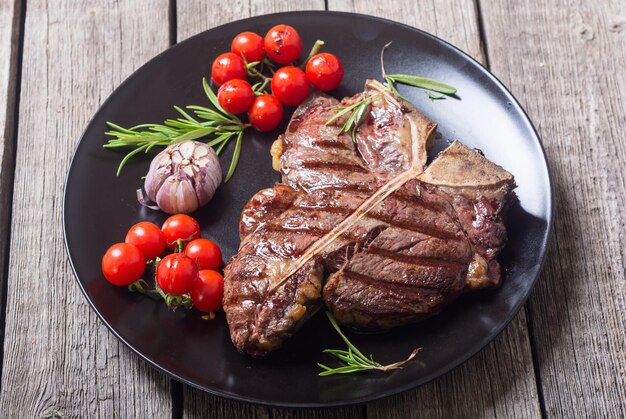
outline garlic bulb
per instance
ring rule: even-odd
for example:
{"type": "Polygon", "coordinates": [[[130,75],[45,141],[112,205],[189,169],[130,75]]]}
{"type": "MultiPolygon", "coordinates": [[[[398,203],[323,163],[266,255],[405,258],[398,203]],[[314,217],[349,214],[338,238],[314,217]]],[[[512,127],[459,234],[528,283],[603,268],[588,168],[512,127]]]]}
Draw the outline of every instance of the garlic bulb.
{"type": "Polygon", "coordinates": [[[146,177],[144,187],[149,199],[155,202],[161,210],[169,214],[182,213],[190,213],[209,202],[222,180],[222,171],[215,151],[207,144],[194,141],[186,141],[169,146],[161,152],[152,160],[149,171],[146,177]]]}

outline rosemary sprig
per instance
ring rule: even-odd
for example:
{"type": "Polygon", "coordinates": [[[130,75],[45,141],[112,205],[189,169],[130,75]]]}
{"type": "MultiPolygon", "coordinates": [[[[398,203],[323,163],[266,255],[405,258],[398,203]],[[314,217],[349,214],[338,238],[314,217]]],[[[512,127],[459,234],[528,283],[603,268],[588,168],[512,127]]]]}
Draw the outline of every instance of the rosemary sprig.
{"type": "Polygon", "coordinates": [[[445,99],[445,96],[435,95],[432,92],[442,93],[446,95],[452,95],[456,94],[457,90],[454,86],[428,78],[411,75],[401,74],[387,74],[384,65],[384,51],[393,43],[389,41],[381,50],[380,57],[380,61],[382,76],[386,83],[387,88],[393,93],[397,95],[406,101],[409,101],[401,95],[395,86],[396,83],[399,83],[425,89],[429,97],[432,101],[436,100],[445,99]]]}
{"type": "Polygon", "coordinates": [[[227,112],[220,106],[216,96],[205,78],[202,79],[203,89],[213,108],[196,105],[192,105],[185,107],[189,112],[178,106],[173,106],[181,117],[174,119],[169,119],[160,124],[141,124],[127,129],[110,122],[106,122],[110,129],[104,133],[111,138],[103,147],[111,149],[115,148],[128,147],[132,148],[121,161],[117,171],[118,176],[129,159],[142,152],[147,153],[154,147],[159,146],[165,147],[179,142],[207,137],[213,138],[207,143],[216,149],[218,156],[222,152],[225,146],[236,136],[237,142],[229,170],[225,178],[227,182],[234,172],[239,157],[243,132],[250,125],[244,123],[236,116],[227,112]]]}
{"type": "Polygon", "coordinates": [[[333,316],[329,312],[325,312],[328,318],[334,328],[348,347],[348,350],[332,349],[327,349],[322,352],[328,353],[344,363],[344,365],[339,367],[334,368],[318,363],[318,366],[325,371],[319,372],[319,376],[327,376],[337,374],[344,374],[371,370],[382,371],[383,372],[402,368],[404,365],[415,357],[421,348],[417,348],[411,353],[407,359],[387,365],[383,365],[375,361],[372,356],[367,357],[353,345],[341,331],[333,316]]]}
{"type": "Polygon", "coordinates": [[[453,95],[457,92],[456,88],[448,84],[428,78],[411,75],[399,74],[393,74],[391,75],[386,75],[386,80],[390,81],[393,83],[399,83],[408,85],[448,95],[453,95]]]}
{"type": "Polygon", "coordinates": [[[350,133],[353,141],[356,142],[356,131],[366,115],[370,105],[374,99],[378,97],[378,95],[363,98],[349,106],[339,106],[334,109],[339,111],[324,124],[326,125],[330,125],[338,119],[347,114],[349,114],[339,133],[350,133]]]}

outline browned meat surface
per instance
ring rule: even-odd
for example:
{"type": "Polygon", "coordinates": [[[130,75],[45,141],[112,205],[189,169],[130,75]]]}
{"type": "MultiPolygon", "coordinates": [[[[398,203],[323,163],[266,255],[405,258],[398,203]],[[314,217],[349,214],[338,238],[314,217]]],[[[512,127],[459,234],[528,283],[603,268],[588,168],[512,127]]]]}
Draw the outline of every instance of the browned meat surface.
{"type": "Polygon", "coordinates": [[[341,324],[369,330],[383,329],[415,321],[437,313],[458,295],[467,290],[497,286],[500,280],[496,256],[505,243],[506,235],[500,215],[514,184],[512,176],[474,151],[455,141],[425,171],[426,145],[436,126],[407,103],[392,95],[379,83],[369,81],[364,92],[340,102],[325,96],[312,96],[296,111],[285,134],[278,139],[273,150],[282,174],[282,183],[257,193],[243,209],[240,226],[241,245],[238,253],[225,268],[224,307],[235,347],[252,355],[261,356],[276,349],[325,303],[341,324]],[[326,122],[337,112],[336,107],[349,105],[365,96],[373,98],[368,114],[359,128],[355,144],[349,134],[338,134],[344,121],[339,120],[327,127],[326,122]]]}
{"type": "Polygon", "coordinates": [[[338,271],[330,275],[324,288],[324,301],[341,324],[364,330],[380,330],[419,320],[436,314],[461,293],[471,290],[500,286],[500,268],[495,258],[506,243],[506,231],[502,222],[501,213],[514,186],[513,179],[510,174],[459,142],[455,142],[443,151],[417,180],[407,182],[404,186],[376,207],[368,215],[387,222],[381,233],[363,249],[356,254],[338,271]]]}

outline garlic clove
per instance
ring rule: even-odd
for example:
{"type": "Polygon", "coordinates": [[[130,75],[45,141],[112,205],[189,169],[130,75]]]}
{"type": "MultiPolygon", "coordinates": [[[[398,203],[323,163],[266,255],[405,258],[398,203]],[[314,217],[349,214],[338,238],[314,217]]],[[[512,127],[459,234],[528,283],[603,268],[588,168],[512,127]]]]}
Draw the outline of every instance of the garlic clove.
{"type": "MultiPolygon", "coordinates": [[[[198,171],[194,177],[194,184],[200,205],[204,205],[210,201],[214,195],[217,188],[221,183],[222,179],[222,175],[221,168],[217,159],[213,160],[209,160],[206,164],[198,166],[198,171]]],[[[211,152],[215,153],[212,149],[211,152]]]]}
{"type": "Polygon", "coordinates": [[[166,149],[157,155],[152,161],[144,183],[144,187],[149,200],[156,201],[156,195],[166,178],[172,174],[171,160],[170,155],[166,149]]]}
{"type": "Polygon", "coordinates": [[[171,160],[173,164],[178,165],[183,161],[183,158],[181,154],[178,149],[174,149],[171,154],[171,160]]]}
{"type": "Polygon", "coordinates": [[[188,165],[186,166],[185,166],[181,169],[191,178],[193,178],[195,173],[194,172],[194,166],[192,165],[188,165]]]}
{"type": "Polygon", "coordinates": [[[199,159],[209,154],[209,148],[211,147],[201,147],[199,146],[195,148],[193,155],[194,159],[199,159]]]}
{"type": "Polygon", "coordinates": [[[183,172],[180,172],[167,178],[159,190],[155,201],[160,208],[165,212],[170,214],[183,213],[190,213],[198,209],[199,205],[198,198],[191,179],[183,172]]]}
{"type": "Polygon", "coordinates": [[[196,145],[194,141],[187,141],[180,143],[179,149],[178,149],[183,158],[183,159],[188,160],[194,155],[194,150],[196,149],[196,145]]]}

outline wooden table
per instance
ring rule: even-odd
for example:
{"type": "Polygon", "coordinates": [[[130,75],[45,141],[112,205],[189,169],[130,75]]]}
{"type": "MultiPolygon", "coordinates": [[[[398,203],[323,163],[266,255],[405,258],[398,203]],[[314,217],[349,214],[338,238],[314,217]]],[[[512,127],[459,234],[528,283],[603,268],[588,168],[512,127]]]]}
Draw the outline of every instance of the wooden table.
{"type": "Polygon", "coordinates": [[[622,417],[626,415],[626,215],[626,59],[626,3],[622,0],[519,1],[473,0],[388,0],[366,1],[332,0],[267,1],[105,0],[0,0],[0,163],[0,270],[2,274],[2,378],[0,416],[15,417],[287,417],[502,417],[622,417]],[[101,103],[135,69],[172,44],[219,24],[255,15],[290,10],[327,8],[382,16],[423,29],[451,42],[483,63],[512,90],[539,129],[551,167],[556,201],[555,230],[545,270],[524,310],[496,340],[466,364],[430,384],[398,396],[362,406],[330,410],[293,411],[252,406],[215,397],[177,383],[147,365],[115,338],[91,310],[73,278],[64,248],[61,221],[63,183],[71,155],[82,130],[101,103]]]}

